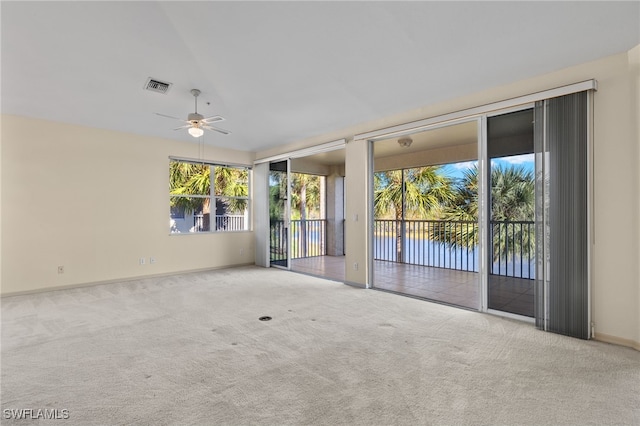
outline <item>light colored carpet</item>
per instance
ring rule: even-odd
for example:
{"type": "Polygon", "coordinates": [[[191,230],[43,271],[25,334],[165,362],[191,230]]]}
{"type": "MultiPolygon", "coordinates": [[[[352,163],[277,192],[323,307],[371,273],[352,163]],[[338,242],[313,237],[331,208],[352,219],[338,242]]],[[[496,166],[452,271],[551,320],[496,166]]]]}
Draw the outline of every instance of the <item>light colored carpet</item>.
{"type": "Polygon", "coordinates": [[[631,349],[540,332],[530,325],[496,317],[279,270],[247,267],[2,298],[2,424],[74,424],[78,425],[131,424],[299,425],[534,424],[640,424],[640,353],[631,349]],[[5,409],[68,409],[70,419],[45,421],[7,420],[5,409]],[[274,317],[269,323],[257,320],[263,314],[274,317]]]}

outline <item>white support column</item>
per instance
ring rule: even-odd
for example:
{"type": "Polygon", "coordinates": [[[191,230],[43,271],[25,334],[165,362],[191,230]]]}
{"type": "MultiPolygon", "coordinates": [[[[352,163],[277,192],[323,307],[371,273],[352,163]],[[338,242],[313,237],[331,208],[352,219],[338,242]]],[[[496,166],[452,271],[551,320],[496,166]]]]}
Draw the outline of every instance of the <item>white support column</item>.
{"type": "Polygon", "coordinates": [[[253,195],[253,212],[255,243],[255,264],[258,266],[269,267],[269,192],[268,185],[269,163],[254,164],[252,189],[253,195]]]}
{"type": "Polygon", "coordinates": [[[370,237],[369,228],[370,214],[369,185],[371,168],[369,158],[369,142],[364,139],[347,143],[346,148],[346,198],[345,239],[346,250],[345,257],[345,274],[347,283],[363,286],[370,286],[369,279],[370,275],[369,268],[370,261],[369,256],[370,237]]]}
{"type": "Polygon", "coordinates": [[[344,250],[344,177],[334,173],[326,177],[326,200],[327,240],[327,255],[332,256],[343,256],[344,250]]]}

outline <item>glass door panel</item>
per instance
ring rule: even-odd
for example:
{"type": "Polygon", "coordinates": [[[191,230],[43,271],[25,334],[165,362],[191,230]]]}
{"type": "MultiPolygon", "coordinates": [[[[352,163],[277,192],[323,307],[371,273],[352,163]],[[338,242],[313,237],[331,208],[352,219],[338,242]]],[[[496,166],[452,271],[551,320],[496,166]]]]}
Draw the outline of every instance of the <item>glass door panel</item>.
{"type": "Polygon", "coordinates": [[[270,252],[270,265],[272,266],[289,269],[289,246],[290,242],[289,233],[290,226],[289,203],[289,159],[277,162],[272,162],[269,166],[269,206],[270,226],[269,230],[270,252]]]}
{"type": "Polygon", "coordinates": [[[535,173],[533,147],[533,109],[524,110],[487,118],[487,151],[489,159],[488,183],[489,193],[488,255],[488,308],[528,317],[534,317],[535,241],[535,173]]]}

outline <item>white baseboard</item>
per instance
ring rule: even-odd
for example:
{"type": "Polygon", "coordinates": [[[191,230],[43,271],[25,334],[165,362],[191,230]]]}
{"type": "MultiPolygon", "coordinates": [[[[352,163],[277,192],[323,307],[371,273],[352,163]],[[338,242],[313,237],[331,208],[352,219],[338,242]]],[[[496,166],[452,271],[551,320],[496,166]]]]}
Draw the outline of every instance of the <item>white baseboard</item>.
{"type": "Polygon", "coordinates": [[[108,284],[127,282],[143,279],[157,278],[181,274],[193,273],[232,268],[247,266],[253,266],[255,263],[245,263],[241,264],[237,264],[215,267],[176,271],[156,274],[144,275],[106,280],[91,282],[66,285],[42,288],[22,291],[10,292],[0,294],[0,298],[24,295],[41,293],[53,291],[94,286],[108,284]]]}
{"type": "Polygon", "coordinates": [[[595,332],[594,340],[618,345],[623,346],[629,347],[634,349],[640,351],[640,342],[611,335],[595,332]]]}

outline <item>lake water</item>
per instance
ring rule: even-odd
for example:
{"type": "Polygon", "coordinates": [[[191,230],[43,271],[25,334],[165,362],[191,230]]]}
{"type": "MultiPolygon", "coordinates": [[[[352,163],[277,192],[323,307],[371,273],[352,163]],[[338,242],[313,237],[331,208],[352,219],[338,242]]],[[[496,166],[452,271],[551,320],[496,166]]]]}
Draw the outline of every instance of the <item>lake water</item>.
{"type": "MultiPolygon", "coordinates": [[[[469,249],[460,247],[456,248],[449,244],[422,239],[406,238],[403,253],[405,263],[475,272],[479,272],[479,252],[477,248],[469,249]]],[[[522,259],[518,256],[510,255],[508,259],[502,259],[493,263],[491,273],[497,275],[508,276],[520,278],[535,278],[535,259],[522,259]]],[[[396,261],[397,256],[396,249],[396,238],[375,236],[374,241],[374,259],[379,260],[396,261]]]]}

